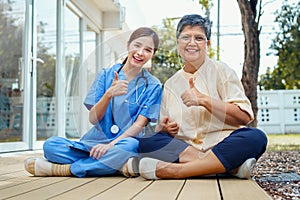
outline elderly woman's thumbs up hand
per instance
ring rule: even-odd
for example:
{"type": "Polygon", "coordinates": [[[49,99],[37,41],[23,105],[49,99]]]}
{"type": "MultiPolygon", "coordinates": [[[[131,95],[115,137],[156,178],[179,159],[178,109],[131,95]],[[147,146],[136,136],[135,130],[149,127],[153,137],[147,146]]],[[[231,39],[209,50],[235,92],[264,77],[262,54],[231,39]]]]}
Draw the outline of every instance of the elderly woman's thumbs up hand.
{"type": "Polygon", "coordinates": [[[202,106],[204,101],[207,96],[200,92],[199,91],[195,86],[194,82],[194,78],[192,76],[189,80],[189,86],[191,87],[182,93],[181,98],[183,102],[187,107],[196,106],[202,106]]]}

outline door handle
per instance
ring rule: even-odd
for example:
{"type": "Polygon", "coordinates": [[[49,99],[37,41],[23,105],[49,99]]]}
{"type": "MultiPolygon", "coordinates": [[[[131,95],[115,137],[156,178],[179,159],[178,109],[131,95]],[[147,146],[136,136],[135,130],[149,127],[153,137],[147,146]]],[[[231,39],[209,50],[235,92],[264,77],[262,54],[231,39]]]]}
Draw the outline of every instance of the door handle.
{"type": "Polygon", "coordinates": [[[33,57],[30,59],[35,62],[39,62],[43,64],[44,64],[44,60],[40,59],[42,58],[37,58],[33,57]]]}
{"type": "MultiPolygon", "coordinates": [[[[44,64],[44,60],[40,59],[42,58],[31,57],[31,59],[32,61],[37,63],[38,62],[39,62],[43,64],[44,64]]],[[[31,65],[30,69],[30,73],[34,72],[33,71],[33,66],[31,65]]]]}

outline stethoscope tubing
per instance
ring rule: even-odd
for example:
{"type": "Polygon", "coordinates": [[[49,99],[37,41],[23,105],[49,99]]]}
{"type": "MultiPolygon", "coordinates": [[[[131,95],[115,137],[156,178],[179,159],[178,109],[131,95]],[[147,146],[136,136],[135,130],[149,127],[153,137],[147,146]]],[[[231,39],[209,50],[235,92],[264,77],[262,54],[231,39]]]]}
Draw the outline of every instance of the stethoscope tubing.
{"type": "MultiPolygon", "coordinates": [[[[145,81],[145,87],[142,92],[141,95],[142,95],[147,88],[148,86],[148,80],[145,76],[144,73],[144,69],[142,69],[142,76],[138,77],[135,83],[135,89],[136,87],[135,91],[137,96],[138,90],[138,83],[140,79],[144,79],[145,81]]],[[[113,123],[112,127],[115,126],[117,126],[114,119],[114,95],[112,98],[112,125],[113,123]]],[[[123,67],[123,64],[117,71],[118,75],[119,73],[123,67]]],[[[136,97],[136,102],[134,103],[138,103],[139,98],[136,97]]]]}

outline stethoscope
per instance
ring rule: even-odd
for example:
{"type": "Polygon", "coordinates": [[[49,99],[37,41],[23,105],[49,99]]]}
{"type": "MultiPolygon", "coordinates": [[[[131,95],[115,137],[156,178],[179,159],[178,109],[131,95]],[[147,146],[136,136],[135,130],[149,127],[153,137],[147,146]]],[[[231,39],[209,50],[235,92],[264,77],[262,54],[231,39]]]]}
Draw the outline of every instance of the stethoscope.
{"type": "MultiPolygon", "coordinates": [[[[148,86],[148,80],[145,76],[144,73],[144,69],[142,69],[141,76],[136,79],[135,86],[135,102],[130,102],[127,98],[125,101],[126,103],[131,104],[137,104],[138,106],[138,102],[146,90],[148,86]],[[140,95],[138,95],[138,84],[140,80],[145,80],[142,82],[145,82],[145,86],[142,91],[140,95]]],[[[113,124],[110,129],[111,131],[111,133],[116,134],[118,133],[120,129],[116,124],[114,118],[114,95],[112,98],[112,124],[113,124]]],[[[123,65],[118,69],[117,73],[119,74],[119,73],[123,67],[123,65]]],[[[147,108],[147,106],[140,106],[139,104],[140,107],[147,108]]]]}

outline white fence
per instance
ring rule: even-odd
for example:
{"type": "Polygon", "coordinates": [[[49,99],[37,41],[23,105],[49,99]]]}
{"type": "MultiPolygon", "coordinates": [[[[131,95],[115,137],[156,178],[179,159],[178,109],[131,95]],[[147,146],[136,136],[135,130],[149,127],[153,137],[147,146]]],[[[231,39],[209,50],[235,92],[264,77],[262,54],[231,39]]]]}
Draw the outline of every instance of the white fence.
{"type": "Polygon", "coordinates": [[[258,127],[265,131],[267,133],[273,134],[274,133],[284,134],[287,133],[300,133],[300,90],[277,90],[273,91],[259,91],[258,94],[258,114],[257,112],[258,127]]]}
{"type": "MultiPolygon", "coordinates": [[[[273,91],[259,91],[258,94],[258,114],[257,112],[258,127],[270,134],[279,133],[277,134],[294,133],[300,133],[300,90],[277,90],[273,91]]],[[[50,136],[55,134],[57,122],[56,121],[56,105],[55,98],[49,98],[43,97],[37,99],[37,132],[43,136],[50,136]]],[[[66,135],[74,137],[80,137],[80,123],[82,115],[79,108],[84,105],[79,101],[79,97],[69,97],[66,101],[66,135]]],[[[20,126],[20,116],[14,116],[13,109],[6,112],[2,111],[2,118],[6,127],[15,128],[16,125],[20,126]],[[17,119],[12,121],[11,118],[15,118],[17,119]]],[[[22,112],[20,108],[19,113],[22,112]]]]}
{"type": "MultiPolygon", "coordinates": [[[[57,126],[56,119],[56,98],[41,97],[37,99],[37,128],[38,134],[40,134],[48,136],[56,135],[56,124],[57,126]]],[[[67,136],[78,137],[80,136],[79,130],[80,120],[80,106],[83,106],[83,104],[79,102],[79,97],[67,97],[65,106],[67,107],[65,108],[66,114],[66,132],[67,136]]]]}
{"type": "MultiPolygon", "coordinates": [[[[265,132],[269,134],[273,134],[300,133],[300,90],[276,90],[272,91],[259,91],[258,94],[258,114],[257,112],[258,127],[265,131],[265,132]]],[[[55,117],[55,98],[39,98],[37,103],[38,105],[38,121],[42,122],[38,124],[38,130],[42,131],[43,130],[48,132],[54,131],[56,126],[55,117]]],[[[78,134],[80,117],[79,111],[79,107],[84,105],[79,102],[79,97],[73,97],[71,98],[67,98],[66,109],[66,130],[67,134],[76,135],[78,134]]]]}

